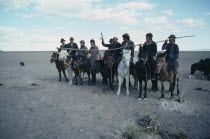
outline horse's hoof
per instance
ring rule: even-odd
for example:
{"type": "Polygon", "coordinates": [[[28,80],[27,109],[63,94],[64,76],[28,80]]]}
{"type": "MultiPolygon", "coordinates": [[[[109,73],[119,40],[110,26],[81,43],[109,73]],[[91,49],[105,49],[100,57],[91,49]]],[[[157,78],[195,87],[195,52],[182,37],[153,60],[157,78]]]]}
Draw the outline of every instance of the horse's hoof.
{"type": "Polygon", "coordinates": [[[160,100],[163,101],[165,99],[161,97],[160,100]]]}
{"type": "Polygon", "coordinates": [[[113,89],[109,89],[109,91],[113,92],[115,90],[113,89]]]}
{"type": "Polygon", "coordinates": [[[127,96],[129,96],[129,93],[126,93],[127,96]]]}
{"type": "Polygon", "coordinates": [[[144,98],[144,100],[147,100],[147,98],[144,98]]]}
{"type": "Polygon", "coordinates": [[[115,94],[118,96],[121,94],[119,93],[115,94]]]}
{"type": "Polygon", "coordinates": [[[138,98],[138,100],[143,100],[140,98],[138,98]]]}

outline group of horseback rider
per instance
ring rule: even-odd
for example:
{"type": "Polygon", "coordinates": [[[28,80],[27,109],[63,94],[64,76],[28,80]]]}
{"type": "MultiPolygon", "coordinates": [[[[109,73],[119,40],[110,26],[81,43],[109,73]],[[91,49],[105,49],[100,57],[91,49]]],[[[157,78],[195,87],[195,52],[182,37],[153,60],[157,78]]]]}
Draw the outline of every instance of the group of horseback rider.
{"type": "MultiPolygon", "coordinates": [[[[99,50],[95,43],[95,40],[91,39],[90,42],[91,46],[89,51],[85,45],[84,39],[80,41],[80,50],[82,51],[76,51],[79,49],[77,44],[75,43],[74,42],[74,38],[70,36],[70,42],[67,44],[65,44],[65,40],[61,38],[61,44],[60,49],[67,49],[67,51],[72,57],[76,57],[76,55],[78,55],[89,58],[91,62],[91,67],[94,67],[98,71],[97,60],[100,60],[100,55],[99,50]]],[[[146,36],[146,42],[143,44],[139,44],[139,51],[138,58],[141,59],[145,59],[150,68],[151,71],[152,89],[154,92],[158,91],[158,87],[157,83],[158,76],[155,75],[156,58],[157,54],[157,46],[156,42],[153,41],[153,34],[151,33],[147,33],[146,36]]],[[[102,37],[102,44],[103,46],[108,48],[108,49],[104,54],[104,58],[105,60],[107,55],[112,55],[114,56],[114,60],[113,62],[117,65],[119,64],[122,58],[122,49],[126,49],[131,50],[131,54],[130,67],[134,66],[134,46],[135,48],[134,42],[130,40],[130,34],[126,33],[122,35],[123,39],[123,42],[121,43],[118,42],[118,38],[116,37],[110,39],[110,44],[106,44],[104,43],[104,39],[102,37]]],[[[165,52],[167,55],[166,59],[172,63],[172,67],[175,73],[175,77],[177,78],[178,71],[177,71],[179,64],[177,60],[178,60],[179,56],[179,48],[177,44],[175,44],[175,42],[176,36],[171,34],[162,46],[162,50],[166,50],[165,52]]]]}

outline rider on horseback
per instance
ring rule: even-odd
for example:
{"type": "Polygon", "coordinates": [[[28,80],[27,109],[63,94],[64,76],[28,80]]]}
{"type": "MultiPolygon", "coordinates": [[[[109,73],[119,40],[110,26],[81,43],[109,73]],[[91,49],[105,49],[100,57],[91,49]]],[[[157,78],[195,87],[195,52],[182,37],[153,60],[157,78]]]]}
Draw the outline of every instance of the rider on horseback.
{"type": "Polygon", "coordinates": [[[169,44],[167,39],[166,41],[165,39],[165,42],[162,47],[162,50],[166,50],[165,52],[167,55],[166,60],[167,58],[167,62],[172,64],[172,67],[174,71],[174,84],[176,84],[176,80],[178,77],[178,69],[179,65],[178,61],[179,55],[179,48],[177,44],[175,44],[176,35],[175,37],[175,35],[171,35],[167,38],[169,38],[169,44]]]}
{"type": "MultiPolygon", "coordinates": [[[[70,37],[70,43],[67,44],[67,48],[78,49],[78,45],[75,43],[74,42],[74,38],[72,37],[70,37]]],[[[76,50],[72,50],[68,49],[67,52],[69,52],[69,55],[73,57],[74,58],[75,58],[77,50],[76,52],[76,50]]]]}
{"type": "MultiPolygon", "coordinates": [[[[102,37],[102,44],[104,47],[108,47],[108,49],[113,49],[113,39],[111,38],[109,42],[110,42],[110,44],[106,44],[105,45],[104,40],[102,37]]],[[[112,50],[108,51],[105,51],[104,54],[104,58],[105,60],[107,55],[111,55],[114,54],[114,51],[112,50]]]]}
{"type": "Polygon", "coordinates": [[[134,60],[133,62],[134,54],[134,42],[130,40],[130,37],[128,33],[126,33],[122,35],[123,39],[122,45],[123,49],[131,50],[131,64],[135,65],[133,64],[134,60]]]}
{"type": "Polygon", "coordinates": [[[141,44],[139,48],[139,52],[138,56],[140,60],[142,58],[146,60],[147,60],[148,63],[151,71],[151,74],[152,86],[151,90],[154,92],[158,91],[157,79],[156,81],[155,78],[155,73],[154,75],[155,65],[156,61],[155,60],[157,53],[157,44],[152,40],[153,36],[153,34],[151,33],[147,33],[146,36],[146,41],[143,46],[141,44]]]}
{"type": "Polygon", "coordinates": [[[87,46],[86,48],[84,40],[81,40],[80,42],[81,46],[81,48],[80,46],[81,51],[78,51],[77,54],[78,55],[84,58],[86,58],[88,53],[87,46]],[[86,50],[85,51],[85,49],[86,49],[86,50]]]}
{"type": "Polygon", "coordinates": [[[60,48],[61,49],[67,48],[67,45],[65,44],[65,40],[62,38],[60,42],[61,43],[60,48]]]}

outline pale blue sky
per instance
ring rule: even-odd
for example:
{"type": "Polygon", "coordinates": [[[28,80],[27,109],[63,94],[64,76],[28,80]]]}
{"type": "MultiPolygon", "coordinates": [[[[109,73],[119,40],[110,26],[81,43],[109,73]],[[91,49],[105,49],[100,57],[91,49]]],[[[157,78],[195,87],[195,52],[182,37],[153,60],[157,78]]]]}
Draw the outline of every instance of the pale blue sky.
{"type": "MultiPolygon", "coordinates": [[[[96,40],[97,44],[101,50],[106,48],[102,47],[100,37],[100,33],[103,32],[106,42],[108,42],[109,38],[115,36],[119,37],[119,42],[122,42],[122,34],[129,33],[135,44],[142,43],[145,41],[145,34],[149,32],[153,33],[155,41],[166,39],[170,34],[174,34],[177,36],[192,35],[196,35],[196,37],[177,40],[177,44],[180,46],[180,50],[210,49],[209,41],[210,25],[210,0],[152,0],[132,0],[134,1],[125,0],[58,0],[0,0],[0,16],[1,20],[0,25],[0,50],[11,51],[46,51],[53,50],[61,44],[59,42],[61,38],[67,39],[66,43],[70,42],[68,37],[73,36],[78,44],[80,40],[85,40],[88,47],[90,47],[89,40],[93,38],[96,40]]],[[[162,44],[158,44],[158,50],[160,50],[162,44]]]]}

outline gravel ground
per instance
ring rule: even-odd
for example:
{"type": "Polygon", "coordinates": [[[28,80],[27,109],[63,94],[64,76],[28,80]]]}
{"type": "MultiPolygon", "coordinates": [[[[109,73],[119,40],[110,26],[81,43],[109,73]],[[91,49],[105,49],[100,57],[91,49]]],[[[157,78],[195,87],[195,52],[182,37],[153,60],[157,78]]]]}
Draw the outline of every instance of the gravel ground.
{"type": "MultiPolygon", "coordinates": [[[[182,133],[186,134],[190,138],[210,138],[210,82],[201,79],[202,73],[196,72],[194,80],[188,79],[191,64],[201,59],[209,56],[209,52],[181,52],[180,57],[182,76],[180,83],[181,92],[184,100],[182,104],[168,98],[171,96],[166,91],[166,99],[163,101],[159,101],[160,93],[151,93],[150,90],[151,83],[149,83],[148,96],[148,100],[137,101],[138,91],[131,87],[129,96],[125,96],[125,88],[123,88],[120,96],[116,96],[117,87],[116,83],[114,92],[106,91],[109,88],[101,84],[101,76],[97,75],[97,84],[95,88],[88,86],[86,80],[83,86],[71,86],[65,82],[63,77],[62,82],[58,82],[58,74],[54,64],[50,64],[49,60],[52,52],[0,52],[0,83],[2,84],[0,87],[0,139],[14,139],[37,138],[63,139],[70,138],[86,139],[111,138],[109,134],[116,129],[120,129],[126,121],[136,121],[137,118],[148,115],[157,122],[161,128],[175,134],[182,133]],[[19,66],[19,61],[24,61],[26,66],[22,67],[19,66]],[[194,90],[199,87],[207,91],[194,90]]],[[[167,83],[166,88],[169,88],[167,83]]]]}

